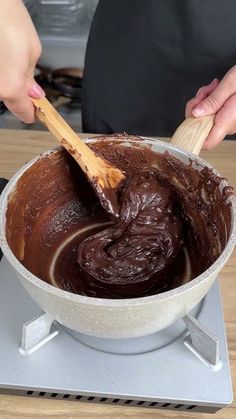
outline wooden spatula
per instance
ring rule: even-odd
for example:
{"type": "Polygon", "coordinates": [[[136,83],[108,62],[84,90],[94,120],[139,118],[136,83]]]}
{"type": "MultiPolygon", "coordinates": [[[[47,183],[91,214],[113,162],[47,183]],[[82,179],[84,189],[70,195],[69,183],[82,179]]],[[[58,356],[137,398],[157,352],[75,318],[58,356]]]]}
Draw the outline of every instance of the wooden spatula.
{"type": "Polygon", "coordinates": [[[90,182],[98,196],[101,203],[106,210],[117,218],[119,214],[119,209],[117,197],[117,190],[121,182],[125,177],[123,173],[117,168],[113,166],[108,162],[95,154],[78,136],[55,109],[46,98],[38,99],[31,98],[36,108],[36,115],[39,119],[59,141],[78,163],[83,171],[87,176],[90,182]]]}
{"type": "Polygon", "coordinates": [[[202,147],[202,146],[214,124],[214,115],[209,115],[211,116],[207,116],[199,118],[190,117],[184,120],[182,124],[178,127],[173,136],[170,142],[172,144],[180,147],[187,151],[189,151],[197,155],[198,155],[202,147]]]}

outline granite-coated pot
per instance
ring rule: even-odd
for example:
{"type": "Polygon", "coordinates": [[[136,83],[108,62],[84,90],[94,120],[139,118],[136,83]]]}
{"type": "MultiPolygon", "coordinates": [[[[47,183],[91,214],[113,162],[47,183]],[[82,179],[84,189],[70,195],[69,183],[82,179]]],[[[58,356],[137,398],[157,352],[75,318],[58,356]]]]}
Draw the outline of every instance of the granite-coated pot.
{"type": "MultiPolygon", "coordinates": [[[[178,319],[184,316],[203,299],[220,271],[226,263],[232,253],[236,239],[236,205],[234,195],[230,198],[232,202],[231,215],[231,229],[226,247],[216,261],[203,273],[189,282],[170,291],[147,297],[128,299],[102,299],[83,296],[64,291],[49,284],[40,279],[27,270],[14,255],[8,244],[5,233],[6,213],[9,196],[16,187],[18,181],[24,172],[38,161],[38,156],[19,170],[9,182],[2,194],[0,202],[0,244],[3,252],[10,263],[15,269],[18,277],[31,297],[45,312],[50,314],[53,318],[63,325],[75,331],[102,338],[127,338],[144,336],[166,328],[178,319]]],[[[190,159],[195,159],[197,163],[195,167],[199,170],[205,166],[212,167],[200,158],[167,143],[151,139],[144,139],[142,143],[136,140],[130,141],[124,140],[124,144],[128,146],[137,145],[146,146],[155,151],[163,153],[165,150],[187,164],[190,159]]],[[[52,155],[58,149],[48,151],[45,155],[52,155]]],[[[227,185],[227,181],[222,181],[222,187],[227,185]]],[[[97,139],[88,139],[87,143],[95,141],[97,139]]]]}

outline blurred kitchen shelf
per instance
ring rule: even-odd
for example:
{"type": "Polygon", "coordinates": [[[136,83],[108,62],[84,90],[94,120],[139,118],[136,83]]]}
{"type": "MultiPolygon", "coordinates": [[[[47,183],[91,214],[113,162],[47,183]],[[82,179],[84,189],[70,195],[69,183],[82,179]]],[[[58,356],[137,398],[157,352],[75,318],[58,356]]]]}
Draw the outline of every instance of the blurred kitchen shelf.
{"type": "Polygon", "coordinates": [[[99,0],[25,0],[25,4],[37,29],[42,45],[42,54],[38,64],[54,69],[64,67],[76,67],[83,68],[87,41],[93,17],[98,1],[99,0]],[[48,9],[48,15],[46,12],[48,9]]]}
{"type": "Polygon", "coordinates": [[[40,35],[40,39],[42,43],[42,54],[38,63],[44,66],[53,69],[68,67],[84,68],[84,63],[87,41],[87,39],[79,39],[75,37],[65,38],[67,37],[58,36],[40,35]]]}

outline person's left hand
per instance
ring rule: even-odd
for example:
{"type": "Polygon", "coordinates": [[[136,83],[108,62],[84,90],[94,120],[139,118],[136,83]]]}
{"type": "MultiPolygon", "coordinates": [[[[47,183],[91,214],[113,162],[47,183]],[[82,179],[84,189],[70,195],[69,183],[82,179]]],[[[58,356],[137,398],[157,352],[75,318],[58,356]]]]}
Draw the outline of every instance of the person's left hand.
{"type": "Polygon", "coordinates": [[[197,92],[196,96],[187,102],[185,111],[186,117],[192,116],[196,117],[200,117],[208,115],[216,114],[214,124],[202,148],[209,149],[214,147],[218,144],[228,135],[236,133],[236,65],[229,70],[221,81],[214,79],[209,85],[201,87],[197,92]]]}

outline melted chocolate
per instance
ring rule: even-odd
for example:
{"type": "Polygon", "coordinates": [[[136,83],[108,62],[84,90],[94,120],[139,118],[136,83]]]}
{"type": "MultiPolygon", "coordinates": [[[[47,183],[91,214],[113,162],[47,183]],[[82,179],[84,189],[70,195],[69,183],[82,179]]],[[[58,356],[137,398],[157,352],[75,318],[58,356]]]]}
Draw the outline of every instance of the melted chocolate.
{"type": "Polygon", "coordinates": [[[120,298],[139,297],[159,293],[176,287],[192,279],[209,267],[221,253],[227,242],[231,225],[229,195],[233,192],[230,187],[222,189],[222,178],[217,177],[212,170],[199,166],[197,171],[195,162],[183,163],[167,153],[161,154],[142,147],[127,147],[122,144],[122,136],[110,136],[99,139],[92,147],[97,154],[102,156],[125,172],[128,180],[120,194],[121,211],[119,220],[114,220],[104,211],[82,172],[70,156],[63,149],[43,157],[24,173],[17,183],[17,187],[10,199],[7,214],[7,239],[14,253],[30,271],[44,280],[71,292],[103,298],[120,298]],[[114,137],[117,139],[116,143],[108,141],[114,137]]]}
{"type": "Polygon", "coordinates": [[[96,234],[89,237],[80,244],[78,252],[78,261],[81,268],[86,272],[108,287],[113,284],[132,284],[146,281],[157,272],[164,271],[170,264],[176,256],[182,244],[182,233],[181,223],[176,214],[171,190],[167,187],[162,185],[154,174],[146,173],[135,175],[129,178],[120,198],[121,206],[119,221],[96,234]]]}

